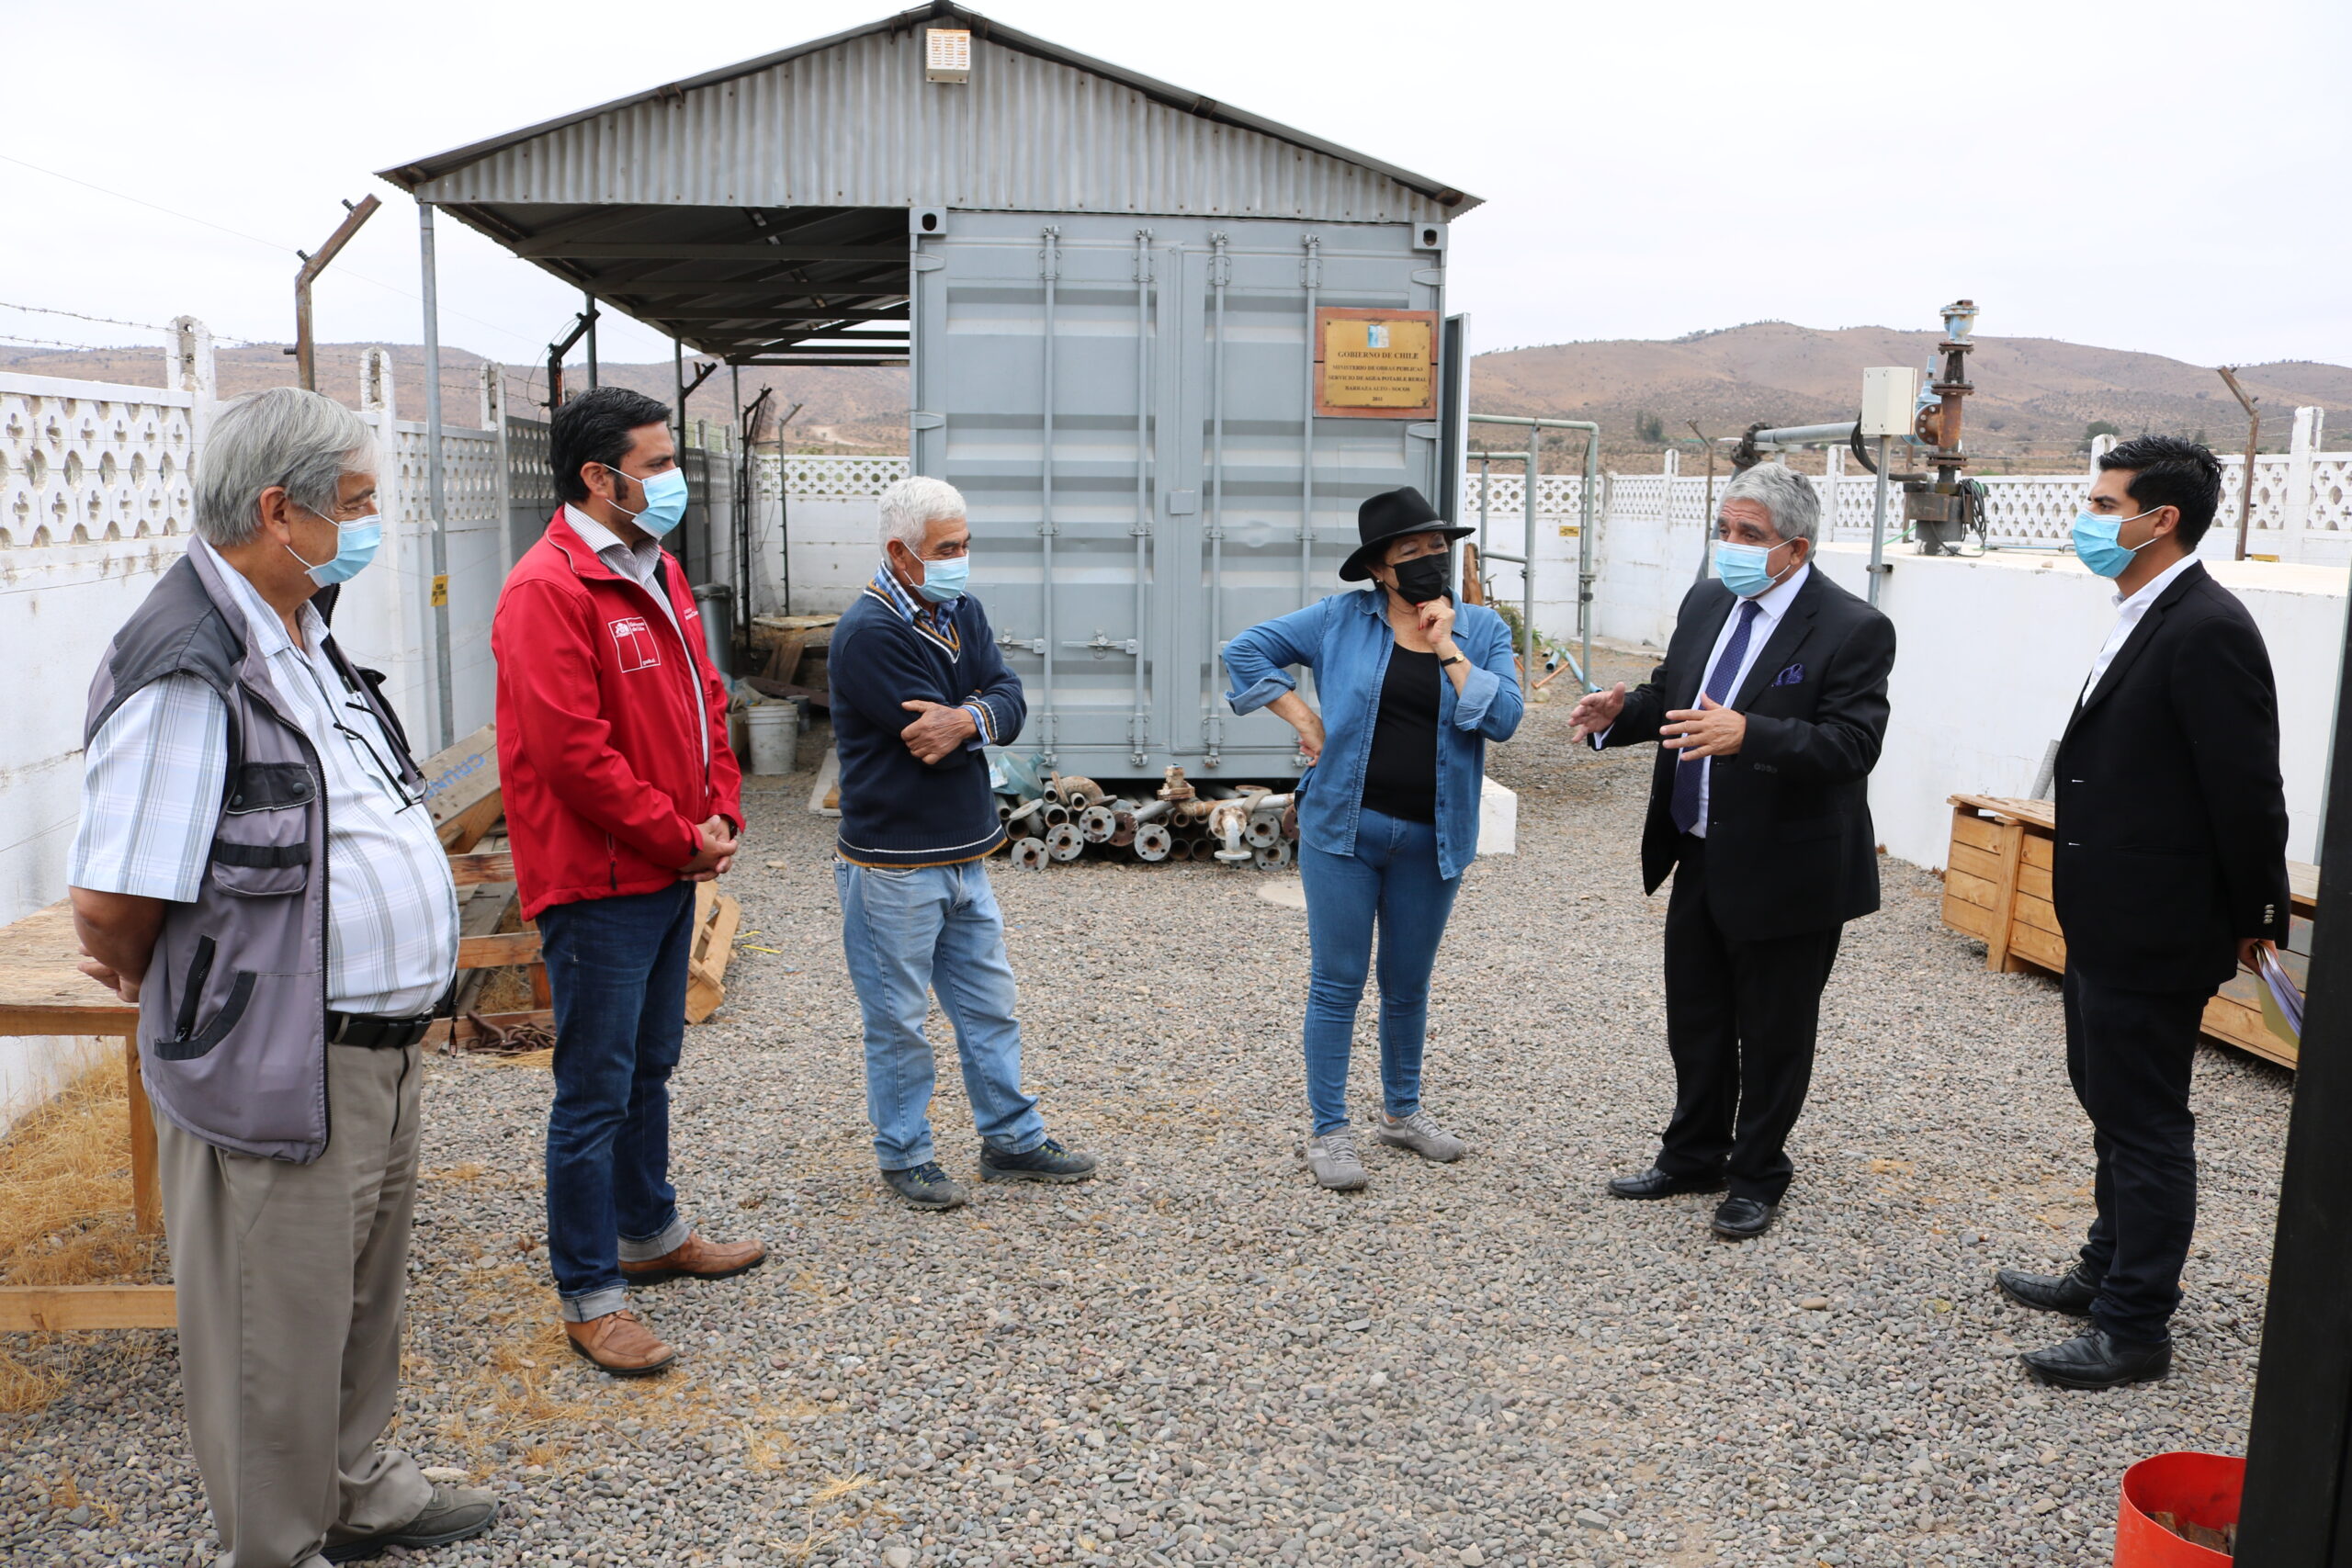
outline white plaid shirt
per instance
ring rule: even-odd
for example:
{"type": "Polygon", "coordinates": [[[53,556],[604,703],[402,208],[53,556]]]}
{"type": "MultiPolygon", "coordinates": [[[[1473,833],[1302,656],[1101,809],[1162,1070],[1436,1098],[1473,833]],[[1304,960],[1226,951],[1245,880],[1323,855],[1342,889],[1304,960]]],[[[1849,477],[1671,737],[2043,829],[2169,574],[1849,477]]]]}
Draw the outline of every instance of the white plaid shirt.
{"type": "MultiPolygon", "coordinates": [[[[427,1012],[439,1001],[456,969],[458,909],[447,862],[426,807],[411,800],[399,780],[390,742],[358,695],[350,691],[322,649],[328,628],[309,604],[300,612],[304,643],[295,644],[277,612],[215,551],[210,560],[240,603],[252,645],[266,658],[272,680],[321,759],[328,828],[328,1005],[341,1011],[409,1017],[427,1012]]],[[[69,858],[68,881],[74,886],[178,902],[194,901],[203,885],[227,779],[228,714],[218,694],[194,675],[172,675],[141,688],[112,713],[86,749],[82,818],[69,858]]],[[[209,550],[199,537],[189,548],[209,550]]]]}

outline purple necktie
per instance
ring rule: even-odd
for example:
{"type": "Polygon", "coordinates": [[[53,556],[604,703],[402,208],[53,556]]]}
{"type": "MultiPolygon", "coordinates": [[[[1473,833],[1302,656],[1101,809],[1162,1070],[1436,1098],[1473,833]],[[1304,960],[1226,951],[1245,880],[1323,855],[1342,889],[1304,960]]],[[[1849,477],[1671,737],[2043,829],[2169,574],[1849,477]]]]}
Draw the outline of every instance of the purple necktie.
{"type": "MultiPolygon", "coordinates": [[[[1721,705],[1728,702],[1734,683],[1748,649],[1753,625],[1760,610],[1756,599],[1747,599],[1741,602],[1737,624],[1708,678],[1704,694],[1721,705]]],[[[1671,795],[1671,817],[1679,832],[1691,833],[1700,819],[1701,791],[1705,763],[1703,759],[1697,761],[1678,761],[1671,795]]]]}

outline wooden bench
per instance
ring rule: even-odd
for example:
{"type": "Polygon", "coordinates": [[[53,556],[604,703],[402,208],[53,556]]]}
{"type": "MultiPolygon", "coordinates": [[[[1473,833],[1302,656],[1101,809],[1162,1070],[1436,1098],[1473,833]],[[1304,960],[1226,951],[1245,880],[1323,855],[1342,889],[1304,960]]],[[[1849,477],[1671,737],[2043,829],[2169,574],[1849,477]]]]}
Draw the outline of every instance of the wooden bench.
{"type": "MultiPolygon", "coordinates": [[[[163,1231],[155,1134],[137,1052],[138,1010],[79,971],[80,951],[69,903],[61,902],[0,929],[0,1036],[94,1036],[119,1037],[126,1057],[131,1204],[135,1232],[144,1236],[163,1231]]],[[[119,1283],[67,1287],[0,1285],[0,1331],[175,1327],[175,1292],[170,1285],[119,1283]]]]}
{"type": "MultiPolygon", "coordinates": [[[[1954,814],[1940,912],[1946,927],[1985,942],[1987,968],[2005,973],[2037,968],[2063,975],[2067,953],[2052,901],[2055,810],[2052,802],[1962,794],[1950,797],[1954,814]]],[[[2202,1026],[2206,1035],[2290,1067],[2296,1065],[2297,1048],[2267,1028],[2261,1014],[2261,981],[2241,970],[2207,1005],[2202,1026]]],[[[2315,865],[2289,862],[2292,933],[2279,956],[2299,987],[2306,984],[2312,919],[2315,912],[2319,871],[2315,865]]]]}

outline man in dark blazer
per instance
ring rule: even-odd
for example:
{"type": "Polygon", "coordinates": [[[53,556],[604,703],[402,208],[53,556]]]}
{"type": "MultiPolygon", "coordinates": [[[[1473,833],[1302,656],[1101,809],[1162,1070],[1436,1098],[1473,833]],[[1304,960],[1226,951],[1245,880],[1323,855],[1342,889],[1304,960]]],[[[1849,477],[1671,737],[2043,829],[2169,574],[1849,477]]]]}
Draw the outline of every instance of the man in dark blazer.
{"type": "Polygon", "coordinates": [[[1711,1224],[1716,1235],[1734,1241],[1759,1236],[1771,1224],[1794,1170],[1784,1148],[1809,1087],[1821,997],[1847,921],[1877,909],[1880,886],[1865,783],[1881,752],[1896,637],[1887,618],[1811,567],[1819,506],[1812,482],[1778,463],[1752,467],[1726,486],[1717,513],[1714,576],[1696,584],[1684,599],[1665,660],[1643,686],[1588,694],[1571,714],[1577,736],[1598,748],[1660,741],[1641,852],[1645,890],[1652,892],[1675,871],[1664,936],[1668,1041],[1677,1077],[1676,1104],[1652,1168],[1609,1183],[1615,1196],[1639,1200],[1729,1189],[1711,1224]]]}
{"type": "Polygon", "coordinates": [[[2100,1388],[2166,1376],[2172,1357],[2168,1327],[2195,1223],[2194,1119],[2188,1101],[2203,1007],[2220,985],[2289,932],[2290,905],[2276,692],[2265,645],[2247,610],[2192,558],[2220,502],[2221,466],[2205,447],[2173,436],[2141,436],[2107,453],[2074,535],[2083,564],[2115,581],[2119,619],[2093,663],[2057,752],[2053,905],[2068,947],[2064,993],[2069,1079],[2094,1128],[2096,1216],[2076,1263],[2062,1276],[2000,1271],[1997,1288],[2022,1304],[2091,1319],[2079,1337],[2022,1358],[2033,1377],[2063,1387],[2100,1388]]]}

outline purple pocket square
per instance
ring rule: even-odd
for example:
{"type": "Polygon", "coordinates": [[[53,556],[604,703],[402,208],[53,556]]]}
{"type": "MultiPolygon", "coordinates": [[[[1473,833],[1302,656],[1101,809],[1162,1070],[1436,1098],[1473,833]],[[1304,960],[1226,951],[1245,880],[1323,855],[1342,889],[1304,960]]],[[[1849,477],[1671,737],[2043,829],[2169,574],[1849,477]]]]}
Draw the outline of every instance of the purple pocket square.
{"type": "Polygon", "coordinates": [[[1775,687],[1800,684],[1804,679],[1804,666],[1800,663],[1792,663],[1777,674],[1770,684],[1775,687]]]}

